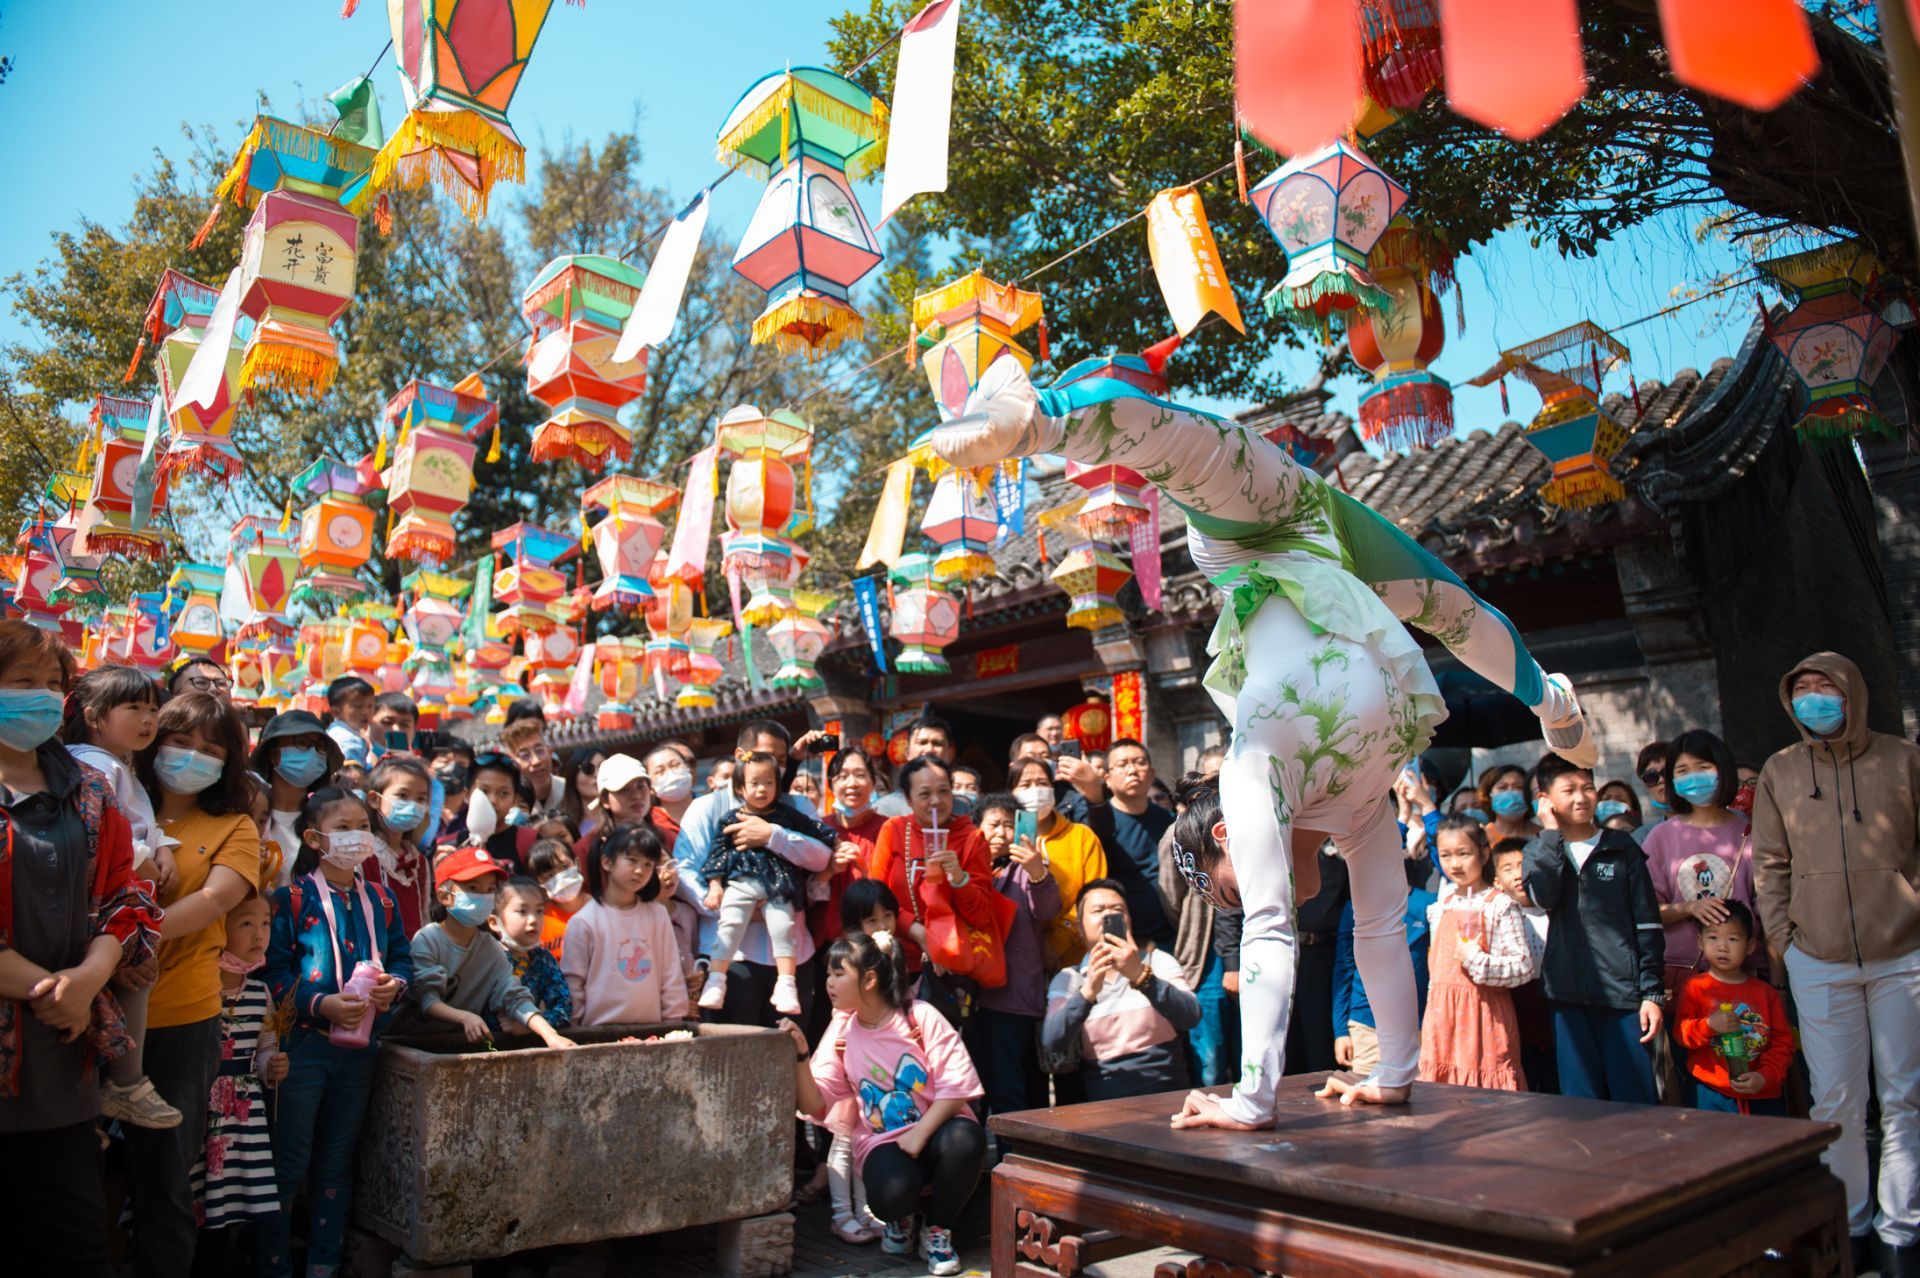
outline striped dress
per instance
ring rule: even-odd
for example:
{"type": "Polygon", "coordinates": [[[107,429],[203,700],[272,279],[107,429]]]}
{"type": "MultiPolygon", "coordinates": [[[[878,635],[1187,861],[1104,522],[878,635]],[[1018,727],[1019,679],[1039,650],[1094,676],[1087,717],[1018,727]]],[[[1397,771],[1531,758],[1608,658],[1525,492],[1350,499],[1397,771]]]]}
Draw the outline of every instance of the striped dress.
{"type": "Polygon", "coordinates": [[[192,1168],[191,1185],[203,1226],[212,1228],[279,1210],[266,1106],[266,1091],[255,1072],[260,1055],[278,1050],[277,1040],[265,1023],[271,1009],[269,992],[262,981],[249,977],[238,991],[223,991],[220,1067],[211,1092],[205,1150],[192,1168]]]}

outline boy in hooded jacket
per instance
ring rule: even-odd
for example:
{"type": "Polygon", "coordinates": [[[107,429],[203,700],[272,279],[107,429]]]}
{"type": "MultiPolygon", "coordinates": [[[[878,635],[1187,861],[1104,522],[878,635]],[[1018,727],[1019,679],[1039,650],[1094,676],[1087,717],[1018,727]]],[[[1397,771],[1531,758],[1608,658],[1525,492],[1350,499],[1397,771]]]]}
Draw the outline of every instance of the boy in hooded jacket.
{"type": "Polygon", "coordinates": [[[1798,663],[1780,682],[1780,699],[1802,739],[1767,759],[1755,788],[1752,831],[1756,899],[1772,961],[1772,978],[1791,984],[1811,1079],[1813,1119],[1839,1123],[1843,1134],[1823,1155],[1845,1185],[1856,1259],[1894,1275],[1920,1275],[1920,752],[1903,738],[1870,730],[1868,688],[1856,664],[1834,652],[1818,652],[1798,663]],[[1864,1128],[1870,1079],[1877,1085],[1882,1130],[1877,1213],[1872,1196],[1864,1128]],[[1885,1252],[1876,1262],[1872,1252],[1875,1233],[1885,1252]]]}

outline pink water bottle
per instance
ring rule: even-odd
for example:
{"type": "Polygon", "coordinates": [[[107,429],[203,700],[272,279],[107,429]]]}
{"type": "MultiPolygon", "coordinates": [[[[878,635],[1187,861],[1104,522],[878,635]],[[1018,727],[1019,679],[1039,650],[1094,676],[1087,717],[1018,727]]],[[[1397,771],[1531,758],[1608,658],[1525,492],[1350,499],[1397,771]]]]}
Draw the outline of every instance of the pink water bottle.
{"type": "MultiPolygon", "coordinates": [[[[331,1026],[329,1040],[333,1045],[344,1048],[363,1048],[368,1046],[377,1010],[369,1004],[365,1014],[357,1025],[351,1029],[335,1024],[331,1026]]],[[[340,992],[343,996],[368,1000],[372,989],[383,976],[382,968],[369,961],[359,961],[340,992]]]]}

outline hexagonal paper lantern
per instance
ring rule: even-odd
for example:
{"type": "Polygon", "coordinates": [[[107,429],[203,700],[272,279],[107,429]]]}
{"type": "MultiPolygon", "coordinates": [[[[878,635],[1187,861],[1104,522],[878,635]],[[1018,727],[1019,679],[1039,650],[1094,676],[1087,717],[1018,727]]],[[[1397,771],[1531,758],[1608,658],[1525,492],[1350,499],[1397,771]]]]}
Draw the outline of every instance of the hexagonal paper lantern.
{"type": "Polygon", "coordinates": [[[1129,537],[1132,525],[1146,521],[1150,514],[1144,495],[1148,483],[1138,472],[1128,467],[1110,464],[1090,465],[1067,462],[1066,477],[1087,493],[1075,518],[1076,525],[1086,537],[1114,541],[1129,537]]]}
{"type": "Polygon", "coordinates": [[[768,632],[768,638],[783,662],[770,681],[775,688],[813,691],[825,688],[825,682],[815,668],[815,663],[833,636],[833,628],[820,620],[820,614],[833,604],[833,596],[814,592],[799,591],[794,594],[795,610],[775,623],[768,632]]]}
{"type": "Polygon", "coordinates": [[[949,470],[936,480],[921,525],[922,534],[937,547],[931,573],[937,582],[968,581],[991,574],[997,568],[990,549],[999,527],[998,505],[991,489],[977,482],[973,475],[949,470]]]}
{"type": "Polygon", "coordinates": [[[167,582],[167,593],[171,600],[171,626],[173,641],[183,650],[197,656],[207,656],[224,641],[225,635],[219,612],[220,596],[224,586],[224,571],[216,565],[186,562],[177,565],[167,582]]]}
{"type": "Polygon", "coordinates": [[[388,431],[397,431],[397,445],[391,467],[385,476],[389,507],[396,520],[386,539],[385,555],[402,561],[446,562],[455,552],[456,540],[450,517],[466,506],[473,484],[473,467],[477,439],[497,429],[499,407],[487,399],[477,373],[451,389],[416,379],[404,386],[386,405],[383,415],[388,431]]]}
{"type": "Polygon", "coordinates": [[[1768,334],[1807,396],[1807,409],[1795,426],[1802,440],[1833,442],[1859,435],[1890,437],[1898,433],[1877,410],[1872,390],[1899,335],[1881,316],[1875,304],[1874,287],[1882,272],[1877,259],[1858,241],[1844,242],[1756,263],[1795,305],[1785,318],[1770,327],[1768,334]]]}
{"type": "Polygon", "coordinates": [[[942,650],[958,637],[960,621],[960,602],[933,583],[932,559],[918,552],[902,555],[888,574],[892,583],[892,616],[889,633],[904,646],[894,665],[900,672],[942,674],[951,672],[942,650]]]}
{"type": "Polygon", "coordinates": [[[1317,150],[1294,158],[1252,188],[1248,199],[1288,256],[1288,273],[1263,300],[1270,315],[1290,315],[1325,328],[1329,315],[1362,306],[1381,309],[1391,300],[1367,269],[1367,256],[1407,199],[1407,193],[1362,152],[1341,139],[1317,150]]]}
{"type": "Polygon", "coordinates": [[[649,636],[645,648],[644,670],[662,699],[667,698],[666,681],[684,681],[689,669],[688,635],[694,612],[694,590],[683,578],[667,574],[667,554],[663,549],[656,557],[648,578],[653,594],[644,607],[644,617],[649,636]]]}
{"type": "Polygon", "coordinates": [[[1591,322],[1585,321],[1502,353],[1502,360],[1470,383],[1484,386],[1513,371],[1541,393],[1544,406],[1526,428],[1525,439],[1553,463],[1552,477],[1540,490],[1541,499],[1562,508],[1577,509],[1623,498],[1626,490],[1610,470],[1610,459],[1626,441],[1627,432],[1598,406],[1605,369],[1628,358],[1628,349],[1591,322]]]}
{"type": "Polygon", "coordinates": [[[377,684],[377,673],[387,658],[390,639],[387,627],[382,620],[371,616],[351,617],[341,636],[341,657],[347,670],[377,684]]]}
{"type": "Polygon", "coordinates": [[[603,579],[591,597],[594,610],[641,607],[653,594],[647,579],[665,532],[659,516],[673,506],[680,494],[674,486],[629,475],[611,475],[595,483],[582,495],[582,518],[603,514],[588,533],[598,559],[603,579]]]}
{"type": "Polygon", "coordinates": [[[677,707],[684,709],[711,709],[716,703],[714,689],[725,671],[717,654],[718,645],[732,632],[732,623],[714,618],[698,618],[690,623],[687,635],[688,665],[683,680],[684,685],[676,700],[677,707]]]}
{"type": "Polygon", "coordinates": [[[645,391],[647,350],[622,363],[614,358],[624,324],[644,285],[644,273],[612,257],[595,253],[558,257],[541,271],[522,298],[522,312],[535,336],[527,355],[527,391],[550,409],[550,417],[535,430],[530,452],[534,461],[570,459],[593,471],[602,471],[611,459],[628,460],[632,450],[631,431],[617,419],[619,410],[645,391]]]}
{"type": "MultiPolygon", "coordinates": [[[[243,346],[230,347],[222,379],[213,403],[205,408],[184,402],[168,411],[168,440],[157,462],[159,471],[170,476],[183,472],[197,474],[216,483],[226,483],[238,475],[243,462],[230,438],[236,405],[233,386],[240,374],[243,346]]],[[[150,340],[156,347],[154,364],[164,404],[174,405],[178,386],[191,361],[218,300],[219,290],[169,268],[165,272],[143,322],[142,350],[150,340]]],[[[252,321],[242,316],[236,329],[236,342],[243,343],[251,333],[252,321]]]]}
{"type": "Polygon", "coordinates": [[[730,460],[725,509],[729,531],[722,536],[722,565],[729,577],[738,577],[749,590],[741,618],[754,626],[769,626],[792,610],[791,589],[811,557],[808,552],[784,534],[797,527],[795,516],[809,485],[795,476],[794,466],[807,464],[813,441],[811,426],[784,409],[768,417],[749,405],[740,405],[723,416],[715,436],[721,457],[730,460]]]}
{"type": "Polygon", "coordinates": [[[231,537],[232,555],[241,572],[249,614],[236,629],[234,639],[244,642],[290,637],[294,631],[286,615],[298,570],[298,552],[290,536],[279,532],[275,522],[264,516],[248,515],[236,523],[231,537]]]}
{"type": "Polygon", "coordinates": [[[1116,601],[1118,592],[1132,576],[1131,568],[1103,543],[1088,541],[1075,546],[1050,574],[1052,580],[1070,596],[1070,607],[1065,621],[1068,627],[1092,630],[1121,623],[1125,618],[1116,601]]]}
{"type": "Polygon", "coordinates": [[[1359,407],[1359,430],[1362,437],[1394,450],[1430,447],[1451,436],[1454,429],[1453,394],[1448,382],[1427,370],[1445,344],[1445,328],[1437,294],[1452,284],[1452,255],[1440,238],[1399,218],[1387,229],[1368,258],[1368,265],[1389,300],[1386,308],[1357,310],[1348,323],[1347,342],[1355,363],[1372,374],[1376,383],[1363,394],[1359,407]]]}
{"type": "Polygon", "coordinates": [[[371,489],[371,477],[350,464],[321,458],[295,477],[292,487],[313,500],[301,513],[299,536],[300,565],[304,574],[296,586],[295,600],[301,602],[327,597],[344,600],[364,593],[368,587],[353,574],[369,560],[373,545],[374,514],[363,499],[371,489]]]}
{"type": "Polygon", "coordinates": [[[920,357],[943,421],[959,415],[987,369],[1000,357],[1014,358],[1024,368],[1030,368],[1035,358],[1013,336],[1037,324],[1042,326],[1041,348],[1045,348],[1042,295],[989,279],[978,269],[959,279],[915,297],[912,318],[922,352],[920,357]]]}
{"type": "Polygon", "coordinates": [[[559,624],[558,606],[567,585],[565,577],[552,566],[575,548],[572,538],[523,521],[494,533],[490,543],[497,556],[511,556],[515,562],[496,571],[493,586],[494,600],[509,606],[496,619],[501,634],[509,639],[518,634],[543,632],[559,624]]]}

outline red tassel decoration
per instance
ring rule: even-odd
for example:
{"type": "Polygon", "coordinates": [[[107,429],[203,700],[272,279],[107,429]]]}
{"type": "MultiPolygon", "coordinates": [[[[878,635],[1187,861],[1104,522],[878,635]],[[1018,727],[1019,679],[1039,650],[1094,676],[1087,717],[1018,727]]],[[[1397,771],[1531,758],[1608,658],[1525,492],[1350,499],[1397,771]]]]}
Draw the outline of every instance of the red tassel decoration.
{"type": "Polygon", "coordinates": [[[373,212],[374,222],[381,236],[385,237],[391,235],[394,223],[389,193],[382,192],[376,201],[373,212]]]}
{"type": "Polygon", "coordinates": [[[343,19],[352,17],[357,9],[359,0],[344,0],[340,14],[343,19]]]}
{"type": "Polygon", "coordinates": [[[1037,538],[1039,554],[1043,565],[1049,562],[1049,558],[1048,554],[1044,528],[1038,532],[1037,538]]]}
{"type": "Polygon", "coordinates": [[[1773,334],[1770,312],[1763,297],[1756,293],[1756,301],[1763,338],[1771,344],[1773,334]]]}
{"type": "Polygon", "coordinates": [[[1043,315],[1038,324],[1038,345],[1039,359],[1044,362],[1049,360],[1049,340],[1047,322],[1043,315]]]}
{"type": "Polygon", "coordinates": [[[1603,386],[1603,375],[1601,365],[1598,357],[1597,344],[1590,345],[1590,361],[1594,379],[1594,389],[1596,396],[1600,394],[1603,386]]]}
{"type": "Polygon", "coordinates": [[[1635,407],[1637,424],[1644,416],[1644,412],[1637,386],[1637,380],[1629,368],[1629,382],[1630,394],[1635,407]]]}
{"type": "Polygon", "coordinates": [[[1236,113],[1233,151],[1234,163],[1239,201],[1243,204],[1250,203],[1248,192],[1249,186],[1245,158],[1244,145],[1236,113]]]}
{"type": "Polygon", "coordinates": [[[147,346],[147,337],[143,334],[140,339],[123,377],[123,384],[131,383],[136,375],[140,360],[147,346]]]}
{"type": "Polygon", "coordinates": [[[1502,414],[1510,416],[1511,412],[1506,382],[1504,376],[1498,380],[1502,414]]]}
{"type": "Polygon", "coordinates": [[[223,207],[222,201],[216,199],[203,222],[190,242],[189,249],[197,249],[201,247],[209,236],[220,217],[223,207]]]}

